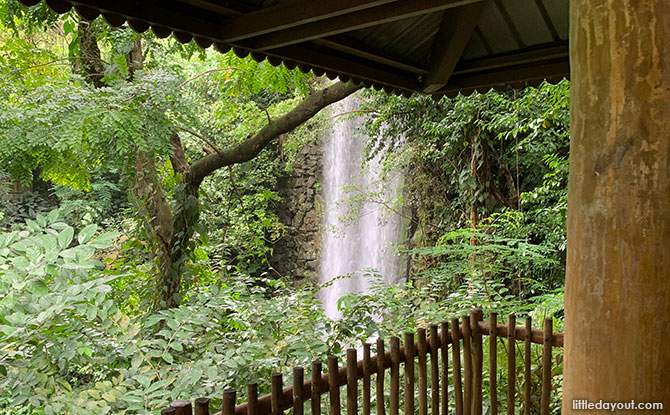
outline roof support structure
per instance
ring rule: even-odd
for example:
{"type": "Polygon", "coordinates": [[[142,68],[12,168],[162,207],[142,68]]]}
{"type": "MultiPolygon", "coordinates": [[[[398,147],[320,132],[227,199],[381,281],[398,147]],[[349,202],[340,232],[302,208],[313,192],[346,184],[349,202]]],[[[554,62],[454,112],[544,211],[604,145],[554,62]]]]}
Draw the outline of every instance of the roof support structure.
{"type": "Polygon", "coordinates": [[[557,59],[545,62],[530,62],[520,65],[513,65],[506,68],[498,68],[485,71],[452,76],[445,87],[435,93],[450,96],[454,96],[461,92],[465,94],[469,93],[475,90],[482,91],[486,91],[491,88],[502,85],[507,85],[517,87],[522,87],[529,82],[536,81],[541,82],[542,80],[559,81],[560,79],[569,77],[570,73],[570,66],[567,58],[562,59],[557,59]]]}
{"type": "Polygon", "coordinates": [[[398,0],[349,0],[327,1],[299,0],[240,15],[224,22],[221,31],[222,41],[231,42],[265,34],[276,31],[323,20],[377,6],[387,5],[398,0]]]}
{"type": "Polygon", "coordinates": [[[481,0],[400,0],[390,4],[371,8],[287,29],[270,34],[259,36],[240,46],[263,51],[347,32],[424,14],[466,5],[481,0]]]}
{"type": "Polygon", "coordinates": [[[434,93],[447,83],[467,44],[473,33],[480,16],[487,2],[481,1],[450,10],[446,12],[437,35],[434,39],[430,66],[424,79],[423,92],[434,93]]]}
{"type": "Polygon", "coordinates": [[[670,209],[670,118],[667,113],[670,106],[670,11],[667,0],[648,0],[637,2],[613,2],[604,7],[591,0],[572,0],[570,10],[570,48],[573,75],[570,95],[571,127],[568,189],[565,300],[565,348],[562,407],[563,414],[575,413],[572,402],[627,402],[625,409],[611,413],[670,413],[670,346],[657,333],[670,333],[670,209]],[[622,328],[624,335],[613,335],[615,328],[622,328]],[[640,410],[656,402],[655,410],[640,410]]]}
{"type": "Polygon", "coordinates": [[[371,48],[359,45],[355,45],[353,41],[344,39],[340,37],[334,37],[325,39],[317,39],[313,41],[315,44],[327,47],[339,51],[343,52],[365,59],[402,70],[418,74],[426,74],[426,69],[415,65],[403,62],[399,59],[385,55],[383,52],[375,50],[371,48]]]}
{"type": "Polygon", "coordinates": [[[512,66],[549,61],[562,60],[567,62],[569,58],[568,44],[563,42],[559,42],[555,45],[523,51],[487,58],[473,60],[459,63],[452,73],[453,77],[466,74],[504,68],[512,66]]]}
{"type": "Polygon", "coordinates": [[[140,20],[154,26],[167,28],[169,34],[173,29],[181,30],[187,33],[192,33],[193,28],[197,27],[200,35],[214,41],[220,40],[220,26],[215,21],[216,16],[207,17],[203,15],[181,13],[163,8],[152,2],[141,2],[130,0],[117,0],[113,1],[99,0],[74,0],[69,2],[74,5],[78,12],[90,20],[94,19],[100,10],[108,21],[116,15],[122,25],[127,18],[140,20]],[[92,14],[86,15],[88,9],[92,14]]]}
{"type": "Polygon", "coordinates": [[[395,72],[367,65],[357,61],[353,61],[328,54],[315,50],[293,46],[289,46],[280,48],[267,52],[270,54],[275,54],[279,57],[287,58],[298,63],[316,66],[325,70],[328,75],[329,70],[335,73],[343,73],[348,75],[352,78],[360,78],[371,82],[376,80],[385,84],[391,87],[411,91],[417,90],[420,86],[417,75],[416,81],[411,80],[415,74],[409,74],[401,71],[395,72]]]}
{"type": "Polygon", "coordinates": [[[223,15],[228,16],[236,16],[242,13],[239,6],[234,8],[214,3],[209,1],[203,0],[180,0],[181,2],[210,11],[223,15]]]}

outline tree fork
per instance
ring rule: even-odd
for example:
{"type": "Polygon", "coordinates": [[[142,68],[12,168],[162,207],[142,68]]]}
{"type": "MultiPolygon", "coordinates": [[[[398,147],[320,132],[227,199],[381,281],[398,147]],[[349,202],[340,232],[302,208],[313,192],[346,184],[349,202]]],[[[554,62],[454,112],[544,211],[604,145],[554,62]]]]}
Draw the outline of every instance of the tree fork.
{"type": "Polygon", "coordinates": [[[362,87],[351,83],[338,82],[308,96],[292,110],[282,117],[272,121],[265,126],[254,136],[238,144],[222,150],[218,153],[205,156],[192,164],[190,181],[198,187],[204,178],[220,168],[230,165],[242,163],[250,160],[257,156],[269,143],[281,135],[291,131],[310,119],[325,107],[346,97],[362,87]]]}
{"type": "Polygon", "coordinates": [[[284,116],[270,122],[251,138],[234,146],[210,154],[188,165],[178,134],[173,134],[171,141],[174,151],[170,161],[176,173],[182,173],[182,182],[175,191],[175,200],[176,210],[173,214],[172,231],[169,248],[169,256],[161,259],[161,275],[159,285],[158,308],[170,308],[177,307],[181,301],[180,293],[183,264],[187,261],[194,243],[191,239],[194,233],[193,228],[199,219],[199,201],[198,196],[199,186],[206,177],[220,168],[249,161],[255,157],[269,144],[274,140],[299,126],[310,119],[325,107],[346,97],[361,88],[352,84],[338,82],[309,96],[284,116]]]}
{"type": "MultiPolygon", "coordinates": [[[[154,154],[137,150],[135,162],[135,182],[131,190],[132,197],[143,219],[146,231],[154,240],[154,252],[157,256],[160,275],[157,281],[158,297],[155,304],[156,309],[177,307],[181,301],[181,289],[183,266],[189,258],[195,243],[192,239],[199,216],[199,186],[206,177],[220,168],[248,161],[254,158],[272,141],[291,131],[310,119],[325,107],[346,97],[362,87],[350,83],[338,82],[311,94],[285,115],[275,120],[271,120],[252,137],[240,143],[223,150],[213,146],[215,152],[189,164],[181,139],[176,131],[170,137],[171,152],[170,161],[175,174],[181,174],[182,180],[173,193],[175,209],[170,208],[166,194],[157,177],[154,154]]],[[[83,56],[83,64],[81,69],[96,87],[103,87],[102,76],[105,70],[96,39],[91,30],[90,22],[82,20],[79,25],[79,41],[83,56]]],[[[133,41],[133,47],[126,57],[129,71],[129,81],[133,80],[134,72],[143,67],[143,57],[140,37],[133,41]]]]}

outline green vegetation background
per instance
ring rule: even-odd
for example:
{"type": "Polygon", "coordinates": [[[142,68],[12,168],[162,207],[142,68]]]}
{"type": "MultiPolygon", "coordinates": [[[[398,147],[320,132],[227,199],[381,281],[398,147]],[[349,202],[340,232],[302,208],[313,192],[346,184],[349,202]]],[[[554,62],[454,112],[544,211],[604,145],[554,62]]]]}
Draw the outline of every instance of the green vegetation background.
{"type": "MultiPolygon", "coordinates": [[[[375,336],[387,337],[466,313],[474,305],[490,311],[555,318],[556,330],[561,330],[564,264],[567,166],[569,143],[569,84],[565,82],[517,91],[493,92],[437,101],[419,96],[406,99],[370,91],[359,92],[368,137],[367,159],[381,154],[385,174],[404,172],[402,197],[387,201],[361,189],[350,189],[352,215],[364,199],[409,216],[412,238],[396,249],[411,256],[410,281],[403,285],[385,286],[375,270],[368,270],[373,287],[369,293],[348,295],[340,300],[342,319],[332,321],[323,314],[314,282],[296,284],[292,276],[277,275],[268,264],[273,245],[286,231],[277,217],[277,179],[289,173],[301,147],[324,136],[335,120],[319,114],[248,162],[215,172],[199,187],[199,216],[180,284],[181,306],[166,309],[156,306],[158,269],[155,242],[140,211],[145,200],[134,200],[134,158],[140,148],[154,155],[157,182],[170,198],[178,191],[182,178],[170,167],[170,134],[179,128],[189,161],[203,156],[210,141],[222,148],[246,140],[269,121],[287,113],[327,81],[296,71],[154,37],[149,31],[141,36],[145,66],[131,77],[127,57],[139,35],[127,29],[111,29],[100,20],[90,24],[104,60],[98,88],[81,68],[81,31],[76,13],[57,17],[41,6],[28,10],[13,0],[0,1],[0,156],[3,185],[0,197],[0,414],[123,414],[156,413],[173,400],[208,396],[218,406],[221,392],[230,387],[243,391],[247,381],[260,381],[261,394],[269,390],[269,374],[280,371],[290,383],[290,369],[355,347],[375,336]],[[10,196],[10,184],[33,188],[10,196]]],[[[556,399],[560,399],[560,366],[555,370],[556,399]]],[[[502,388],[509,373],[499,368],[502,388]]],[[[540,360],[534,355],[534,372],[540,360]]]]}

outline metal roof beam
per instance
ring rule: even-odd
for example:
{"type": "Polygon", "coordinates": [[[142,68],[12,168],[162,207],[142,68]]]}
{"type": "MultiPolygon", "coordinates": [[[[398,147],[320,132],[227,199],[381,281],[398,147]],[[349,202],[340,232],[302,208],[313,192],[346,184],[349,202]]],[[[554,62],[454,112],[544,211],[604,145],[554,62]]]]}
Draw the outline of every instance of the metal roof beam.
{"type": "Polygon", "coordinates": [[[406,90],[417,91],[421,85],[418,79],[418,75],[400,71],[396,72],[388,69],[378,68],[353,60],[346,59],[328,54],[315,50],[293,46],[288,46],[268,51],[268,54],[300,63],[312,67],[317,67],[334,74],[345,74],[353,78],[358,78],[400,89],[406,90]]]}
{"type": "Polygon", "coordinates": [[[240,43],[240,46],[248,47],[257,50],[267,50],[299,43],[381,24],[456,7],[480,1],[481,0],[400,0],[389,4],[375,7],[303,25],[250,39],[248,43],[240,43]]]}
{"type": "Polygon", "coordinates": [[[570,73],[570,67],[567,56],[559,59],[551,60],[544,62],[530,62],[525,64],[490,70],[482,73],[471,73],[452,76],[447,85],[443,88],[435,93],[435,95],[441,95],[454,96],[460,92],[466,94],[476,90],[483,93],[494,87],[499,87],[504,85],[516,87],[522,87],[525,85],[538,85],[542,80],[557,81],[564,77],[569,79],[570,73]]]}
{"type": "Polygon", "coordinates": [[[226,42],[232,42],[281,30],[327,19],[377,6],[387,5],[398,0],[345,0],[329,1],[299,0],[292,2],[279,4],[275,6],[240,15],[224,22],[221,30],[222,40],[226,42]]]}
{"type": "Polygon", "coordinates": [[[547,61],[561,59],[567,60],[569,55],[567,42],[558,42],[538,48],[534,48],[492,57],[481,58],[464,62],[459,62],[452,74],[453,77],[465,74],[499,69],[511,66],[525,65],[530,63],[547,61]]]}
{"type": "Polygon", "coordinates": [[[334,38],[318,39],[314,40],[313,43],[371,61],[409,72],[420,74],[424,74],[428,71],[424,68],[410,63],[402,62],[399,58],[388,56],[382,52],[374,49],[365,45],[360,42],[356,44],[353,40],[335,37],[334,38]]]}
{"type": "Polygon", "coordinates": [[[472,35],[483,10],[487,3],[486,1],[480,1],[446,12],[437,35],[434,40],[428,73],[425,75],[422,91],[428,93],[432,93],[443,87],[448,81],[466,46],[472,35]]]}

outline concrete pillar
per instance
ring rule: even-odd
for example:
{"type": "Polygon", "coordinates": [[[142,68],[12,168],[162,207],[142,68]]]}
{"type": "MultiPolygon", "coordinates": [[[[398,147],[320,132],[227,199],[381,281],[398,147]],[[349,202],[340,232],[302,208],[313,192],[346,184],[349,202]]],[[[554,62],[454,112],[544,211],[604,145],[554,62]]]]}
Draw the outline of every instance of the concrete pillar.
{"type": "Polygon", "coordinates": [[[670,414],[670,217],[670,0],[571,0],[570,29],[572,127],[568,206],[568,248],[565,315],[565,353],[563,414],[612,413],[608,411],[573,411],[572,399],[651,402],[663,400],[663,411],[640,410],[620,412],[634,414],[670,414]]]}

